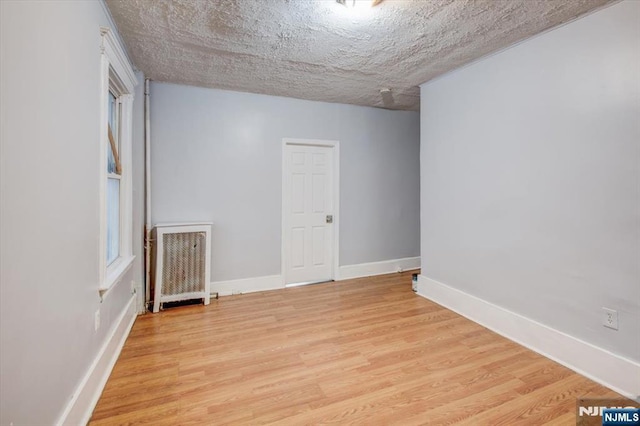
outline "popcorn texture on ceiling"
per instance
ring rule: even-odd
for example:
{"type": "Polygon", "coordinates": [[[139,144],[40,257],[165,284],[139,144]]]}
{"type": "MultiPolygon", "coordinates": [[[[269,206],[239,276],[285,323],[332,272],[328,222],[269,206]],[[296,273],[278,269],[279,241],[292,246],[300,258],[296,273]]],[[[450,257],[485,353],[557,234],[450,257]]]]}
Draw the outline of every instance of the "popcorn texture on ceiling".
{"type": "Polygon", "coordinates": [[[151,79],[166,82],[330,102],[335,102],[403,110],[417,110],[419,106],[419,85],[449,71],[611,2],[606,0],[386,0],[374,8],[350,10],[332,0],[233,0],[221,1],[189,0],[106,0],[136,66],[151,79]],[[383,96],[381,89],[392,89],[383,96]]]}

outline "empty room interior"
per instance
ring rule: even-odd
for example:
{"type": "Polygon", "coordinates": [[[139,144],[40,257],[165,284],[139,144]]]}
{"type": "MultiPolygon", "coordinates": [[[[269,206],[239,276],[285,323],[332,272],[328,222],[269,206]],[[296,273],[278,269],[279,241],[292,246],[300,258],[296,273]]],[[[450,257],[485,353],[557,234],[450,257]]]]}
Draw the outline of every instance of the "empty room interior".
{"type": "Polygon", "coordinates": [[[6,0],[0,1],[0,128],[0,426],[167,424],[543,425],[639,424],[640,404],[640,0],[578,0],[6,0]]]}

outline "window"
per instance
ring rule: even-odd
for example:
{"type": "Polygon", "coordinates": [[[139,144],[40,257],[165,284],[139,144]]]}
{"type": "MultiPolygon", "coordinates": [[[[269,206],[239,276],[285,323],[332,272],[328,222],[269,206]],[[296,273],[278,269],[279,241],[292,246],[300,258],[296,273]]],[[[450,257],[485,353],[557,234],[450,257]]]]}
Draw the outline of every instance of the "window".
{"type": "Polygon", "coordinates": [[[120,255],[120,185],[122,177],[122,170],[119,158],[120,147],[119,143],[120,139],[118,131],[120,121],[120,102],[114,93],[110,90],[108,96],[108,137],[109,141],[108,148],[107,175],[107,198],[106,202],[107,216],[107,237],[106,241],[107,249],[107,266],[111,265],[120,255]]]}
{"type": "Polygon", "coordinates": [[[100,159],[100,197],[101,201],[100,258],[100,291],[102,295],[118,282],[133,263],[132,246],[132,206],[131,164],[132,110],[133,92],[136,81],[135,76],[125,54],[109,28],[101,28],[102,38],[102,75],[100,159]]]}

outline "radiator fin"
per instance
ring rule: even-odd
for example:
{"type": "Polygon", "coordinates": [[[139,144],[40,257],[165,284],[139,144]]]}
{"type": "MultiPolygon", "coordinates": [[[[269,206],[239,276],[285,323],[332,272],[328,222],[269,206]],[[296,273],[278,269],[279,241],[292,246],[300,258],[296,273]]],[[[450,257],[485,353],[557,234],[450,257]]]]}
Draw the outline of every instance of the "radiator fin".
{"type": "Polygon", "coordinates": [[[161,291],[163,295],[177,295],[185,293],[199,292],[204,291],[206,259],[206,234],[202,232],[189,232],[185,233],[168,233],[163,235],[163,246],[162,287],[161,291]]]}
{"type": "Polygon", "coordinates": [[[152,285],[153,293],[153,312],[159,312],[163,303],[189,300],[202,299],[205,305],[210,304],[210,275],[211,263],[210,259],[211,245],[211,223],[186,224],[173,223],[158,225],[154,228],[153,261],[152,285]]]}

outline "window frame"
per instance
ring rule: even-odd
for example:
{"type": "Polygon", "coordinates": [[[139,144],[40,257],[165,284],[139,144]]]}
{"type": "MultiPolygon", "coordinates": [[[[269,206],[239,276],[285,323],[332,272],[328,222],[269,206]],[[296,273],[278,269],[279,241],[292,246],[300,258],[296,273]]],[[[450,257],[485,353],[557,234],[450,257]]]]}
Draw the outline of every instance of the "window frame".
{"type": "Polygon", "coordinates": [[[122,206],[123,199],[122,195],[123,186],[122,165],[118,155],[122,150],[120,145],[121,135],[120,133],[123,105],[120,89],[110,81],[109,89],[107,97],[108,103],[108,134],[107,163],[107,189],[106,193],[107,229],[107,238],[104,243],[107,247],[107,271],[109,271],[110,266],[120,258],[122,251],[121,242],[122,236],[122,221],[123,217],[122,206]],[[118,221],[117,225],[118,233],[118,237],[117,256],[110,261],[109,216],[110,207],[109,186],[111,180],[118,180],[118,221]],[[115,114],[112,124],[111,109],[112,109],[111,102],[112,97],[114,104],[115,114]],[[110,171],[110,165],[113,157],[115,171],[110,171]],[[113,137],[113,144],[110,142],[113,137]],[[114,123],[114,127],[110,126],[114,123]]]}
{"type": "Polygon", "coordinates": [[[102,297],[119,282],[131,266],[134,260],[132,223],[133,219],[132,202],[132,112],[134,90],[137,82],[134,72],[119,42],[110,28],[101,27],[101,68],[99,162],[100,178],[99,188],[100,206],[99,271],[99,292],[102,297]],[[110,175],[107,170],[109,143],[108,133],[109,113],[108,104],[110,91],[114,94],[120,106],[118,135],[116,136],[119,147],[121,170],[120,178],[119,256],[107,265],[107,181],[110,175]]]}

